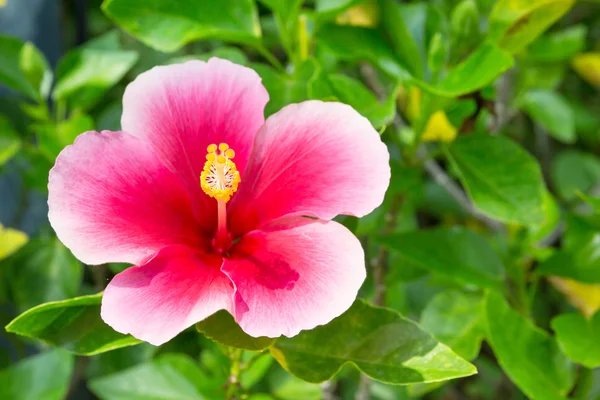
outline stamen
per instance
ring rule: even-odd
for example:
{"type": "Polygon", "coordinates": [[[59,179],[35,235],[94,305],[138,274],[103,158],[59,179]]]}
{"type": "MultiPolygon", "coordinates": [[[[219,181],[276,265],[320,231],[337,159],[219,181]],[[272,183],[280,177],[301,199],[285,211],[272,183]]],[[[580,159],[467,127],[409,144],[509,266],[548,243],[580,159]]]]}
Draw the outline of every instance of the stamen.
{"type": "Polygon", "coordinates": [[[240,181],[240,176],[235,164],[232,160],[235,156],[235,152],[225,143],[220,143],[218,148],[216,144],[210,144],[207,148],[206,162],[200,177],[200,181],[201,187],[205,193],[219,201],[228,202],[233,194],[236,192],[240,181]]]}

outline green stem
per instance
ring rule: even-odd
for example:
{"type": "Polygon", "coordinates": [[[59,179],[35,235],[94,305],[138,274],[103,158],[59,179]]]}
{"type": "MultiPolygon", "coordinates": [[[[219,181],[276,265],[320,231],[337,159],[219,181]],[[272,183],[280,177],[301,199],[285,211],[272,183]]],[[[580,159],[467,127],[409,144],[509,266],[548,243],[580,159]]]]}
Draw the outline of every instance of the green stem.
{"type": "Polygon", "coordinates": [[[260,43],[254,45],[255,49],[272,65],[281,72],[285,72],[285,68],[284,67],[276,57],[261,44],[260,43]]]}
{"type": "Polygon", "coordinates": [[[230,348],[228,353],[231,363],[230,372],[228,380],[226,386],[226,399],[231,400],[239,399],[241,395],[242,390],[240,381],[241,371],[242,350],[238,349],[230,348]]]}

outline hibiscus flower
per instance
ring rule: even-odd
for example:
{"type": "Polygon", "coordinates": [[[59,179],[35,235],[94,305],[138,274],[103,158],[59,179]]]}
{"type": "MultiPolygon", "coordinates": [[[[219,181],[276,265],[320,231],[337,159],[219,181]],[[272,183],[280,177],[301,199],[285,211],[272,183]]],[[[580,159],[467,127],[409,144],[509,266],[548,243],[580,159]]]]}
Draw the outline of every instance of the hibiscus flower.
{"type": "Polygon", "coordinates": [[[101,310],[102,319],[114,329],[158,346],[185,329],[221,309],[228,310],[246,333],[253,336],[291,336],[326,323],[350,308],[366,275],[364,254],[358,239],[342,225],[330,220],[340,214],[363,216],[381,204],[390,179],[389,154],[372,125],[349,106],[334,102],[310,101],[289,105],[264,121],[264,108],[269,96],[254,70],[214,57],[207,62],[192,61],[176,65],[156,67],[138,76],[127,88],[123,97],[122,132],[85,132],[59,154],[49,179],[49,219],[60,240],[83,262],[92,265],[120,261],[135,265],[116,275],[105,289],[101,310]]]}

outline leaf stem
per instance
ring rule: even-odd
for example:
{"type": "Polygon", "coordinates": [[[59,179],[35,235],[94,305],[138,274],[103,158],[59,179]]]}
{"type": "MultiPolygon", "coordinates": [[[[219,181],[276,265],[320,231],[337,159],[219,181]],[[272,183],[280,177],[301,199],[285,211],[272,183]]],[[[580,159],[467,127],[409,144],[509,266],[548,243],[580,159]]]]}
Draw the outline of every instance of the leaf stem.
{"type": "Polygon", "coordinates": [[[268,50],[261,44],[260,43],[254,45],[255,49],[272,65],[281,72],[285,72],[285,68],[284,67],[278,59],[268,50]]]}

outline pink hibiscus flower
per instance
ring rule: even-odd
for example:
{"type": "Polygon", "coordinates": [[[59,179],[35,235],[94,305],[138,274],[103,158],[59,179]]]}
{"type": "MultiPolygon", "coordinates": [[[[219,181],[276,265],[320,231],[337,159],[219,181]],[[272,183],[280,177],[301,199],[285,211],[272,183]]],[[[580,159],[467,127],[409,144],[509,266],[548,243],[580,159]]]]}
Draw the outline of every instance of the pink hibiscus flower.
{"type": "Polygon", "coordinates": [[[258,75],[252,70],[215,57],[207,62],[192,61],[177,65],[156,67],[140,75],[127,88],[123,97],[122,132],[85,132],[59,155],[49,177],[49,219],[60,240],[85,264],[120,262],[135,264],[114,277],[103,294],[101,317],[117,331],[160,346],[181,331],[221,309],[229,311],[244,331],[253,336],[294,336],[302,330],[325,324],[350,308],[365,277],[364,253],[357,238],[343,226],[330,220],[340,213],[362,217],[381,204],[390,179],[389,152],[369,122],[348,105],[332,102],[310,101],[287,106],[264,121],[263,111],[269,97],[258,75]]]}

